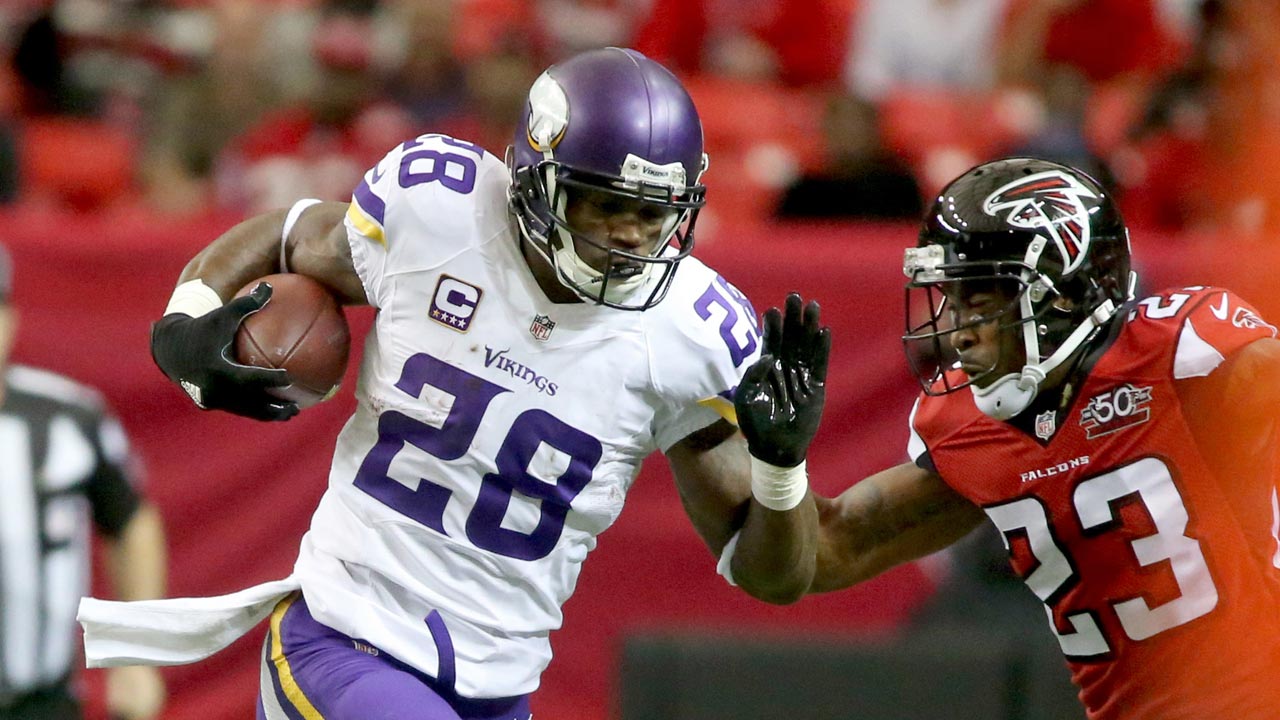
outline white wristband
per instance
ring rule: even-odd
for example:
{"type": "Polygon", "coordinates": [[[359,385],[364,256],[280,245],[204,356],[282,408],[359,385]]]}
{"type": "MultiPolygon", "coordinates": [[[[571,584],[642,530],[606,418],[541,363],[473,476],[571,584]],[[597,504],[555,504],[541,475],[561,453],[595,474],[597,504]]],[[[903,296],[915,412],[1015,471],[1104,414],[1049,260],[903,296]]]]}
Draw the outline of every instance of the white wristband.
{"type": "Polygon", "coordinates": [[[280,272],[285,273],[289,272],[287,262],[286,247],[288,236],[304,211],[313,205],[319,204],[322,200],[314,199],[303,199],[298,201],[292,206],[287,214],[282,227],[279,266],[280,272]]]}
{"type": "Polygon", "coordinates": [[[180,284],[174,291],[163,315],[178,313],[187,315],[196,318],[222,307],[223,303],[218,294],[211,288],[203,283],[201,279],[197,278],[180,284]]]}
{"type": "Polygon", "coordinates": [[[764,507],[777,511],[786,511],[798,506],[807,493],[808,487],[806,464],[803,460],[796,467],[786,468],[763,462],[752,456],[750,460],[751,464],[751,488],[753,497],[764,507]]]}

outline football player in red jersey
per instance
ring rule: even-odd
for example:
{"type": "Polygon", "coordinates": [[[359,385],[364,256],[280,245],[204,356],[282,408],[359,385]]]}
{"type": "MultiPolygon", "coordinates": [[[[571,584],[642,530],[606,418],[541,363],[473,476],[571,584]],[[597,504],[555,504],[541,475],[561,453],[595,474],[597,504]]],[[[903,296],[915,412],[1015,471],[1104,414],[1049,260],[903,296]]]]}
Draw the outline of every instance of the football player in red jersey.
{"type": "Polygon", "coordinates": [[[1231,290],[1184,286],[1135,300],[1126,228],[1109,192],[1078,170],[1031,158],[1012,158],[979,165],[947,185],[929,212],[917,247],[907,250],[908,357],[924,388],[911,413],[910,462],[873,475],[820,505],[822,524],[815,592],[843,588],[947,546],[987,519],[1003,533],[1014,568],[1042,601],[1090,719],[1260,719],[1280,717],[1280,555],[1278,544],[1276,421],[1280,416],[1280,345],[1275,328],[1231,290]]]}

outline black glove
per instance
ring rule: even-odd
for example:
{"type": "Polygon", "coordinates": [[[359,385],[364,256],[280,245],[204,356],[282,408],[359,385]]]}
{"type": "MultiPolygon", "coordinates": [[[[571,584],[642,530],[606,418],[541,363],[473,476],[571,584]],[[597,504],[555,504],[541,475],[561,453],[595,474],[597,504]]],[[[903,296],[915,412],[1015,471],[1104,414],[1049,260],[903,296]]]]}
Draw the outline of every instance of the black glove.
{"type": "Polygon", "coordinates": [[[152,325],[151,348],[154,363],[202,409],[217,409],[260,420],[287,420],[299,412],[297,404],[268,395],[268,388],[288,386],[291,382],[284,369],[267,369],[239,364],[232,359],[231,351],[237,330],[245,317],[261,309],[270,300],[272,288],[268,283],[260,283],[252,292],[198,318],[178,313],[168,314],[152,325]]]}
{"type": "Polygon", "coordinates": [[[808,446],[817,430],[825,401],[825,383],[830,345],[830,329],[819,325],[820,306],[813,300],[803,307],[799,294],[791,293],[785,303],[785,317],[775,306],[763,315],[763,348],[761,357],[747,370],[735,393],[735,405],[738,422],[751,454],[761,461],[780,467],[794,467],[805,459],[808,446]]]}

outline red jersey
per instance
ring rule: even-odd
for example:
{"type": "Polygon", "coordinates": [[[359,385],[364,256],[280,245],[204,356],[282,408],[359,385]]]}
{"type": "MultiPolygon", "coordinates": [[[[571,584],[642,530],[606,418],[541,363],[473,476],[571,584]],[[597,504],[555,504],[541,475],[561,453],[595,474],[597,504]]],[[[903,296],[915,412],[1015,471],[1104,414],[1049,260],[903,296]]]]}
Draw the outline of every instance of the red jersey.
{"type": "Polygon", "coordinates": [[[1270,719],[1280,717],[1280,542],[1277,538],[1277,468],[1274,442],[1242,451],[1244,437],[1263,431],[1221,427],[1232,409],[1191,392],[1244,345],[1277,332],[1229,290],[1196,287],[1167,292],[1138,302],[1064,407],[1049,397],[1049,407],[1034,406],[1013,422],[996,421],[977,410],[970,392],[920,398],[913,414],[911,451],[917,463],[933,467],[950,487],[983,508],[1005,537],[1013,566],[1044,604],[1090,718],[1137,720],[1270,719]]]}

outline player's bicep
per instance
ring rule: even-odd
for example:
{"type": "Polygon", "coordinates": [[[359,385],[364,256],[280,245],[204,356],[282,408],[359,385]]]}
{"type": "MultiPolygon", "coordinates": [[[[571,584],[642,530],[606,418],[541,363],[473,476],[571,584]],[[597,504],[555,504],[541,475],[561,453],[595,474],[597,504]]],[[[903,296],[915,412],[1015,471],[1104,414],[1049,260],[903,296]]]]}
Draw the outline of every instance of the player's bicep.
{"type": "Polygon", "coordinates": [[[1179,380],[1177,387],[1184,404],[1188,407],[1193,420],[1201,416],[1214,416],[1220,421],[1225,416],[1241,419],[1251,418],[1256,421],[1275,419],[1280,408],[1280,339],[1260,338],[1246,345],[1219,363],[1206,375],[1179,380]]]}
{"type": "Polygon", "coordinates": [[[345,304],[368,304],[364,288],[354,267],[344,219],[349,205],[339,202],[323,202],[303,212],[290,232],[285,244],[285,258],[290,271],[312,277],[327,286],[345,304]]]}
{"type": "Polygon", "coordinates": [[[1261,338],[1248,344],[1230,358],[1224,370],[1229,370],[1224,387],[1223,403],[1229,406],[1243,405],[1252,408],[1257,415],[1275,418],[1280,412],[1280,339],[1270,338],[1261,338]]]}
{"type": "Polygon", "coordinates": [[[729,422],[719,421],[688,436],[671,447],[666,454],[682,504],[699,535],[717,556],[742,522],[750,496],[750,468],[744,439],[729,422]]]}
{"type": "Polygon", "coordinates": [[[1180,380],[1177,389],[1193,433],[1209,460],[1227,477],[1250,469],[1233,467],[1238,463],[1249,465],[1274,443],[1280,420],[1280,339],[1261,338],[1246,345],[1224,360],[1207,375],[1180,380]]]}
{"type": "Polygon", "coordinates": [[[820,520],[818,566],[812,591],[821,592],[845,588],[870,578],[894,566],[925,556],[952,544],[978,525],[985,517],[981,509],[957,493],[936,474],[908,462],[882,471],[855,484],[834,499],[817,498],[820,520]]]}

